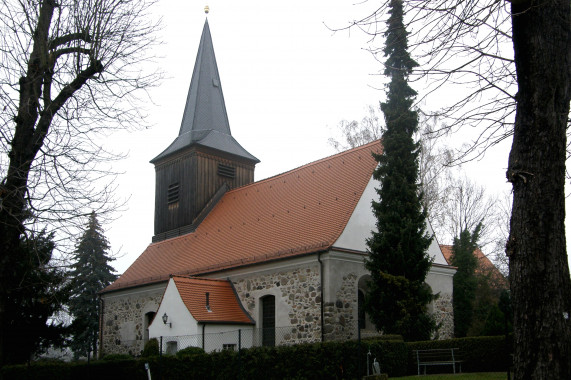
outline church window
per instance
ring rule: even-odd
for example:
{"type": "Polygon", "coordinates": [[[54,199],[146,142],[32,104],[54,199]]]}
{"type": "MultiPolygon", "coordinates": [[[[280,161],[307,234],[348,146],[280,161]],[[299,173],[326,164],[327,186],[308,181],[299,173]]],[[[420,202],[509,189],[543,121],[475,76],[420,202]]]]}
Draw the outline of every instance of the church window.
{"type": "Polygon", "coordinates": [[[232,178],[235,178],[235,171],[236,171],[235,167],[229,166],[230,165],[219,164],[218,167],[218,174],[221,176],[232,178]]]}
{"type": "Polygon", "coordinates": [[[179,200],[179,182],[169,185],[167,193],[167,202],[169,206],[176,204],[179,200]]]}
{"type": "Polygon", "coordinates": [[[260,298],[261,305],[262,315],[262,345],[271,347],[275,346],[275,296],[270,295],[260,298]]]}
{"type": "Polygon", "coordinates": [[[236,344],[232,343],[233,344],[223,344],[223,350],[236,351],[236,344]]]}
{"type": "Polygon", "coordinates": [[[178,350],[178,342],[176,341],[168,341],[166,344],[166,355],[175,355],[178,350]]]}

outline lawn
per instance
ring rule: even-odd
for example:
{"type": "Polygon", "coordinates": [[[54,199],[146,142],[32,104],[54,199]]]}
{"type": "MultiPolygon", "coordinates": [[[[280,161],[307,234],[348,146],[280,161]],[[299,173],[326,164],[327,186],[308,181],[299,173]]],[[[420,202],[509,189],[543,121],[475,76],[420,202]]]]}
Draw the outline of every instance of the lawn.
{"type": "Polygon", "coordinates": [[[507,380],[507,372],[483,372],[481,373],[470,373],[448,374],[426,375],[419,375],[402,377],[398,377],[398,379],[403,380],[466,380],[470,380],[474,379],[481,380],[507,380]]]}

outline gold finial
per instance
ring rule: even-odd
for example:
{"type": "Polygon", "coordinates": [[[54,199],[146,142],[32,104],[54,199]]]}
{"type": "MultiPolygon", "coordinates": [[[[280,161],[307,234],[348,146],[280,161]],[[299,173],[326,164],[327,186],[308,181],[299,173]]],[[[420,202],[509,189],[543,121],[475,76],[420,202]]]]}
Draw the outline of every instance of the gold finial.
{"type": "Polygon", "coordinates": [[[204,11],[207,15],[209,12],[209,7],[207,4],[204,8],[204,11]]]}

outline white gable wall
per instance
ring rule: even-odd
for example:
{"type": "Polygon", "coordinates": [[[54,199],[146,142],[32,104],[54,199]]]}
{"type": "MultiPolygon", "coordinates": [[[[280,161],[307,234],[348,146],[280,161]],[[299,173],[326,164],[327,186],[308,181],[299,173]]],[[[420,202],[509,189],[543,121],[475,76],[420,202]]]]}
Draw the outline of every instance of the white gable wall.
{"type": "MultiPolygon", "coordinates": [[[[381,184],[371,177],[344,230],[336,242],[329,257],[330,261],[326,267],[328,272],[325,276],[326,280],[324,287],[327,291],[325,296],[326,306],[330,304],[331,314],[338,309],[332,306],[344,301],[342,296],[351,302],[351,297],[356,297],[346,290],[350,284],[344,284],[347,280],[352,279],[356,282],[354,286],[356,290],[360,279],[368,277],[368,271],[363,267],[355,267],[356,261],[364,260],[364,256],[360,258],[356,254],[351,260],[349,255],[344,256],[333,251],[362,252],[367,252],[366,240],[372,236],[372,231],[376,229],[376,219],[372,211],[372,201],[379,199],[375,189],[381,184]]],[[[427,253],[434,259],[433,264],[426,278],[426,282],[432,289],[433,293],[439,295],[438,299],[431,304],[430,308],[441,327],[437,337],[447,338],[452,336],[453,328],[452,293],[453,277],[456,271],[454,267],[448,265],[440,249],[437,239],[434,237],[427,253]]],[[[429,233],[434,234],[429,222],[428,222],[427,229],[429,233]]],[[[353,318],[357,319],[356,310],[352,309],[353,318]]]]}
{"type": "Polygon", "coordinates": [[[189,346],[204,347],[205,351],[209,352],[223,349],[225,344],[235,344],[238,348],[239,330],[241,330],[242,340],[241,346],[244,348],[251,347],[254,339],[254,331],[252,325],[209,323],[199,323],[192,315],[184,303],[173,279],[170,279],[166,288],[155,318],[149,329],[149,338],[162,338],[163,346],[163,353],[174,353],[168,345],[175,345],[178,351],[189,346]],[[162,316],[166,313],[168,317],[167,325],[163,323],[162,316]],[[168,324],[172,322],[172,328],[168,324]]]}
{"type": "MultiPolygon", "coordinates": [[[[376,229],[376,219],[373,213],[371,204],[373,200],[378,200],[378,196],[375,189],[381,185],[372,176],[363,193],[344,230],[338,239],[333,245],[336,248],[365,252],[367,251],[366,240],[372,236],[372,231],[376,229]]],[[[448,265],[439,247],[437,239],[433,239],[428,251],[430,256],[434,258],[434,264],[448,265]]],[[[433,235],[433,230],[428,222],[427,231],[433,235]]]]}
{"type": "Polygon", "coordinates": [[[183,302],[173,279],[171,278],[168,283],[158,310],[155,319],[149,327],[149,338],[156,338],[170,336],[195,335],[201,333],[198,328],[198,324],[183,302]],[[163,323],[162,316],[166,313],[168,317],[168,323],[166,324],[163,323]],[[168,324],[172,322],[172,328],[168,324]]]}

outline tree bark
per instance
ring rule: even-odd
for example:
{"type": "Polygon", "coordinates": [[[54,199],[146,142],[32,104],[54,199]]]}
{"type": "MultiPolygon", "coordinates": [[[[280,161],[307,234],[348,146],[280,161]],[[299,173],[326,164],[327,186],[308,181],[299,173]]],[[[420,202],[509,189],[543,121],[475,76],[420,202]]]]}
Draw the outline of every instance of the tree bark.
{"type": "Polygon", "coordinates": [[[510,236],[505,250],[510,260],[510,282],[514,311],[514,353],[515,379],[571,379],[571,283],[567,260],[565,230],[565,196],[564,192],[566,149],[566,132],[571,90],[571,61],[570,0],[539,1],[535,0],[512,1],[513,40],[518,86],[516,116],[512,149],[510,153],[507,177],[513,187],[513,207],[510,236]]]}
{"type": "MultiPolygon", "coordinates": [[[[16,126],[11,144],[7,174],[0,186],[0,325],[5,324],[6,300],[12,287],[18,279],[14,269],[19,258],[16,254],[21,235],[25,230],[24,226],[27,210],[26,192],[28,191],[28,178],[32,164],[43,144],[54,117],[61,108],[90,78],[105,69],[99,60],[92,60],[71,82],[64,86],[52,101],[51,96],[51,84],[53,73],[54,62],[50,62],[50,45],[53,50],[70,38],[89,39],[85,34],[71,34],[67,40],[63,37],[57,41],[49,42],[50,28],[56,3],[52,0],[41,1],[37,23],[33,36],[33,48],[30,54],[26,72],[19,80],[19,108],[14,121],[16,126]]],[[[4,364],[4,337],[0,328],[0,365],[4,364]]],[[[59,53],[52,50],[51,55],[59,53]]]]}

